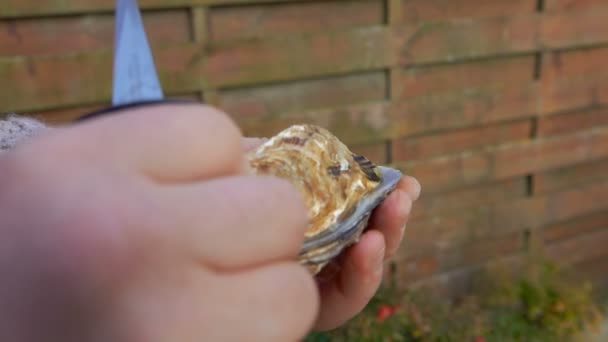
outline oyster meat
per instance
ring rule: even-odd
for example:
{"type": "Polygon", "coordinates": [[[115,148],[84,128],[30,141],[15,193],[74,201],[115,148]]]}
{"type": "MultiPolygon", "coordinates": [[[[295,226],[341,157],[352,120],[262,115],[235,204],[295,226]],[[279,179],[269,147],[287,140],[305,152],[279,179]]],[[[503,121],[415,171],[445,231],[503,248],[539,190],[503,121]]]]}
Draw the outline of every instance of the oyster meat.
{"type": "Polygon", "coordinates": [[[394,188],[401,177],[400,171],[390,168],[375,165],[366,158],[350,151],[348,147],[326,129],[318,126],[305,124],[291,126],[273,137],[248,154],[249,165],[255,174],[276,176],[289,180],[302,195],[308,210],[308,227],[300,253],[300,262],[307,266],[313,274],[317,273],[330,261],[337,256],[347,247],[357,242],[367,225],[371,213],[394,188]]]}

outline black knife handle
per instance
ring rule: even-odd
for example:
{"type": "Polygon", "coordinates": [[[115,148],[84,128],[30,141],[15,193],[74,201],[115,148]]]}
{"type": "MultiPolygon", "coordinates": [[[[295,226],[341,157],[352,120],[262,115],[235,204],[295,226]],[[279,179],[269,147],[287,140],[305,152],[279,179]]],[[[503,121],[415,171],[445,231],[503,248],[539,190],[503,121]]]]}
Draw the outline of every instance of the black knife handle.
{"type": "Polygon", "coordinates": [[[133,103],[107,107],[86,114],[76,119],[76,123],[77,122],[99,117],[104,115],[113,114],[117,114],[117,113],[125,110],[143,107],[171,104],[202,104],[203,102],[185,99],[163,99],[159,100],[142,101],[133,103]]]}

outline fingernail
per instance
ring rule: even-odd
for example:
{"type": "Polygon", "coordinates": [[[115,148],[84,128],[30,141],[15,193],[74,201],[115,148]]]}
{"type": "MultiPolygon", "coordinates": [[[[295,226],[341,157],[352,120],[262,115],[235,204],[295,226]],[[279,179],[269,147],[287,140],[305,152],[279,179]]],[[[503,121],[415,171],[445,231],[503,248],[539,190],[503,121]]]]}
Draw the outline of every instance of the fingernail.
{"type": "Polygon", "coordinates": [[[409,176],[407,176],[409,185],[407,193],[413,201],[417,201],[419,199],[421,192],[421,185],[417,179],[413,177],[409,176]]]}
{"type": "Polygon", "coordinates": [[[416,179],[414,183],[415,184],[413,194],[412,200],[415,201],[416,201],[419,199],[421,192],[421,185],[416,179]]]}

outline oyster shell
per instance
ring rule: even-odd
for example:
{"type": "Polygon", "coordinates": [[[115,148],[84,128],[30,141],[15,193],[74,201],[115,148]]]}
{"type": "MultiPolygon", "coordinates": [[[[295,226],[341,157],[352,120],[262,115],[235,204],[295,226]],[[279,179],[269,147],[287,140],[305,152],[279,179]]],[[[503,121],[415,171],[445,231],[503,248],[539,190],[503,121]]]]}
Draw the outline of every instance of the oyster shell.
{"type": "Polygon", "coordinates": [[[309,224],[299,256],[300,262],[307,266],[313,274],[317,273],[331,260],[337,256],[347,247],[357,242],[368,223],[371,213],[394,188],[401,177],[400,171],[385,167],[375,165],[367,159],[350,151],[348,147],[326,129],[313,125],[294,125],[276,135],[248,154],[249,165],[256,174],[271,175],[286,179],[292,183],[302,195],[308,210],[309,224]]]}

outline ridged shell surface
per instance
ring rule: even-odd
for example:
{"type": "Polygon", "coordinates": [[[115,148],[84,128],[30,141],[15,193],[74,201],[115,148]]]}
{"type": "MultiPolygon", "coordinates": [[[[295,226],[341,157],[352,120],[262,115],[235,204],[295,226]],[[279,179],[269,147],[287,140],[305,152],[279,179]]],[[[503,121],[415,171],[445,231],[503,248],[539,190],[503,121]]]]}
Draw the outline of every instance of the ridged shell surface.
{"type": "Polygon", "coordinates": [[[379,168],[367,159],[350,151],[348,147],[326,129],[313,125],[294,125],[271,138],[248,155],[249,165],[256,174],[277,176],[289,180],[301,194],[308,210],[308,228],[304,236],[308,246],[301,256],[303,263],[308,265],[313,273],[317,273],[326,263],[348,245],[354,243],[366,225],[371,211],[392,189],[393,183],[384,190],[378,193],[377,189],[382,185],[384,168],[379,168]],[[362,202],[367,202],[369,208],[360,211],[362,202]],[[340,224],[348,221],[350,226],[340,224]],[[371,193],[377,198],[369,198],[371,193]]]}

